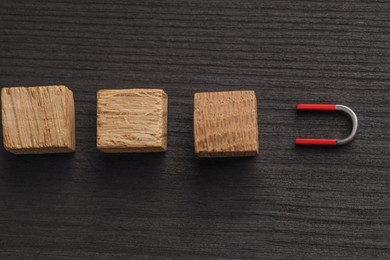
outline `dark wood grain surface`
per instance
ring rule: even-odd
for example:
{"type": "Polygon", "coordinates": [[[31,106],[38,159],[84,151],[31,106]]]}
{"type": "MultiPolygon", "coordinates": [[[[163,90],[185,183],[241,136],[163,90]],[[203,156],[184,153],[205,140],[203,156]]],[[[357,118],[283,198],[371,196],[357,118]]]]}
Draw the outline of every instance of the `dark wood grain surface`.
{"type": "Polygon", "coordinates": [[[52,0],[40,1],[2,0],[0,4],[0,87],[64,84],[74,90],[77,122],[77,152],[72,155],[16,156],[0,150],[0,259],[197,259],[220,258],[249,259],[390,259],[390,1],[291,1],[221,1],[101,1],[52,0]],[[123,155],[106,155],[96,150],[96,91],[105,88],[162,88],[169,94],[169,151],[165,154],[123,155]],[[194,156],[192,117],[194,92],[236,89],[254,89],[258,96],[260,155],[251,159],[201,160],[194,156]],[[348,134],[350,127],[347,117],[336,114],[296,113],[294,106],[299,103],[335,103],[347,105],[354,109],[361,121],[358,136],[350,145],[335,149],[295,148],[294,137],[341,137],[348,134]]]}

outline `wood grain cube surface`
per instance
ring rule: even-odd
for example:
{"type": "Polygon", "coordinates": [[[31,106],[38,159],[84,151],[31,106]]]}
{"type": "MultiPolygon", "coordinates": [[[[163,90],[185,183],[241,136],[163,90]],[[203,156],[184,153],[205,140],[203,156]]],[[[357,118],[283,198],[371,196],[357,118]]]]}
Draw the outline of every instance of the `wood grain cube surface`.
{"type": "Polygon", "coordinates": [[[3,88],[1,97],[2,103],[2,119],[3,143],[6,150],[16,154],[62,153],[75,151],[75,118],[73,92],[65,86],[42,86],[38,87],[25,87],[3,88]]]}
{"type": "Polygon", "coordinates": [[[258,154],[259,145],[258,144],[258,131],[257,108],[256,97],[254,91],[231,91],[227,92],[216,92],[196,93],[194,100],[194,131],[195,151],[198,156],[203,157],[223,157],[246,156],[254,156],[258,154]]]}
{"type": "Polygon", "coordinates": [[[168,98],[165,92],[159,89],[122,89],[118,90],[98,90],[97,132],[97,148],[104,152],[110,153],[133,152],[161,152],[166,151],[167,145],[167,122],[168,98]]]}

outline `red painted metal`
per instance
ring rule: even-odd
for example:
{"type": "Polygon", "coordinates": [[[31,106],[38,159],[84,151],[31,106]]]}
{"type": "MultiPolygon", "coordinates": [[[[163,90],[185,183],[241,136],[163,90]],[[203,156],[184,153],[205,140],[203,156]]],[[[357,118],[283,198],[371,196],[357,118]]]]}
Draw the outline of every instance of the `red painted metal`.
{"type": "Polygon", "coordinates": [[[305,111],[322,112],[334,112],[337,110],[335,104],[298,104],[297,107],[297,111],[305,111]]]}
{"type": "Polygon", "coordinates": [[[328,139],[296,139],[296,145],[301,146],[335,146],[337,145],[337,141],[336,140],[328,139]]]}

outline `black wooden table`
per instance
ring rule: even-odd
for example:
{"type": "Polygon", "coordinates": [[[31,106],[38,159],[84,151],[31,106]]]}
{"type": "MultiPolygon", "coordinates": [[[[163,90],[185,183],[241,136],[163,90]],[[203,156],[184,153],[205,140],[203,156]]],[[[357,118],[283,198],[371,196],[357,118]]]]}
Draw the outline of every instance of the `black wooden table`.
{"type": "Polygon", "coordinates": [[[77,152],[71,155],[14,156],[1,149],[0,156],[0,259],[150,259],[206,259],[210,258],[267,259],[390,259],[390,251],[390,1],[340,1],[332,0],[310,1],[233,1],[229,0],[197,1],[102,1],[50,0],[40,1],[2,0],[0,4],[0,81],[1,87],[65,84],[74,91],[77,123],[77,152]],[[96,150],[96,91],[104,88],[162,88],[169,94],[169,151],[164,154],[107,155],[96,150]],[[192,117],[194,92],[254,89],[258,97],[260,152],[259,157],[221,160],[200,160],[194,154],[192,117]],[[354,109],[361,121],[358,136],[350,145],[338,148],[295,148],[294,137],[342,137],[348,134],[351,126],[348,118],[341,114],[295,113],[296,103],[334,103],[346,105],[354,109]]]}

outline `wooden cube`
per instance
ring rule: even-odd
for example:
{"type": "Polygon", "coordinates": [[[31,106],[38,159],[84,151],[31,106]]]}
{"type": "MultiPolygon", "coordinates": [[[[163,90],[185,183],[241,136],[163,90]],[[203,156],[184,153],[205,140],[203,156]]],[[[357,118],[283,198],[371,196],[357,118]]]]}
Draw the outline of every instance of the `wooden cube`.
{"type": "Polygon", "coordinates": [[[98,91],[97,131],[97,148],[104,152],[111,153],[134,152],[161,152],[166,151],[167,145],[167,120],[168,98],[165,92],[159,89],[122,89],[120,90],[102,90],[98,91]]]}
{"type": "Polygon", "coordinates": [[[73,92],[65,86],[42,86],[38,87],[24,87],[2,88],[2,117],[3,143],[6,150],[16,154],[33,154],[56,153],[63,153],[75,151],[75,118],[73,92]]]}
{"type": "Polygon", "coordinates": [[[194,101],[194,128],[195,150],[196,154],[201,157],[222,157],[245,156],[254,156],[258,154],[259,145],[258,144],[258,133],[257,106],[256,97],[254,91],[232,91],[228,92],[218,92],[196,93],[194,101]]]}

